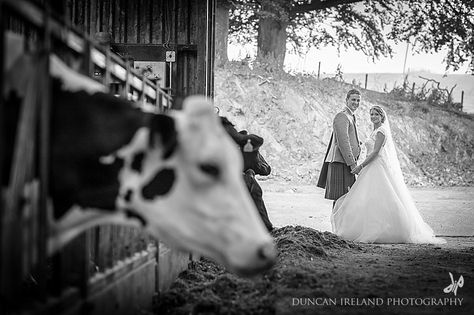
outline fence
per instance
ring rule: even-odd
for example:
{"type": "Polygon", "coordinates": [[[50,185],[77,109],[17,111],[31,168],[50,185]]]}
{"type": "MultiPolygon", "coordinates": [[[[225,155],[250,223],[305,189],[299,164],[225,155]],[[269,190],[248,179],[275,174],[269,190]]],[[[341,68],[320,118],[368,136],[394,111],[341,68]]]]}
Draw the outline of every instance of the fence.
{"type": "MultiPolygon", "coordinates": [[[[166,281],[171,281],[173,275],[187,266],[189,254],[173,252],[135,229],[112,226],[104,226],[87,231],[52,257],[47,257],[48,214],[49,148],[50,95],[49,56],[54,53],[62,57],[64,61],[80,60],[78,71],[107,86],[115,86],[114,92],[138,102],[156,112],[160,112],[172,107],[172,99],[157,83],[143,77],[131,68],[129,63],[67,24],[52,16],[47,0],[45,8],[23,0],[0,0],[0,72],[4,73],[5,39],[7,29],[23,35],[26,49],[33,48],[45,52],[38,65],[38,77],[25,87],[27,94],[23,105],[14,149],[15,153],[8,187],[2,193],[0,217],[0,285],[0,313],[27,308],[29,313],[85,313],[92,314],[109,313],[118,309],[124,314],[135,313],[139,308],[149,309],[151,305],[151,296],[166,287],[166,281]],[[95,303],[95,309],[89,308],[94,301],[107,301],[107,303],[95,303]],[[37,89],[29,89],[32,84],[38,84],[37,89]],[[171,268],[170,261],[179,263],[171,268]],[[34,106],[37,98],[41,106],[34,106]]],[[[2,173],[6,145],[2,135],[0,145],[0,178],[4,177],[2,173]]],[[[8,119],[3,114],[3,98],[0,98],[0,131],[8,119]]],[[[0,78],[0,87],[3,92],[4,82],[3,74],[0,78]]]]}
{"type": "MultiPolygon", "coordinates": [[[[318,62],[317,78],[336,78],[355,85],[361,88],[382,92],[389,92],[396,88],[402,87],[405,80],[405,75],[401,74],[391,73],[341,73],[337,73],[331,74],[325,73],[321,73],[321,62],[318,62]]],[[[474,91],[472,91],[472,75],[469,83],[467,80],[462,79],[460,75],[451,75],[446,77],[440,74],[424,73],[409,73],[406,75],[410,85],[407,90],[411,89],[414,94],[420,91],[421,87],[426,83],[426,79],[431,79],[441,83],[447,89],[456,86],[456,91],[452,93],[453,102],[459,102],[462,106],[466,105],[467,108],[474,108],[474,91]],[[467,88],[467,94],[465,90],[467,88]]]]}

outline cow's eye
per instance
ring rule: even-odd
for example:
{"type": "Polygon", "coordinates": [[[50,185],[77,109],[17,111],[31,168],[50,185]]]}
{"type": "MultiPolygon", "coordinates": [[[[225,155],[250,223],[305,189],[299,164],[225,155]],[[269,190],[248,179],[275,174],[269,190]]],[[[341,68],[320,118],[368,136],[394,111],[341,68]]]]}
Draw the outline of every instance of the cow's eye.
{"type": "Polygon", "coordinates": [[[216,165],[210,164],[200,164],[200,166],[199,166],[202,171],[208,175],[209,175],[214,178],[218,178],[220,174],[220,170],[219,169],[216,165]]]}

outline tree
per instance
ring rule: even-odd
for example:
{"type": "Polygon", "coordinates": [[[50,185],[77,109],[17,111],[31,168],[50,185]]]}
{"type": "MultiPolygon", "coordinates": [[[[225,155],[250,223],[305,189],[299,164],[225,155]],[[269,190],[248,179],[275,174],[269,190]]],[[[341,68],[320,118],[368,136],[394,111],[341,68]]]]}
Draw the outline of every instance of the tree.
{"type": "Polygon", "coordinates": [[[375,60],[380,57],[391,55],[392,51],[388,40],[401,41],[412,40],[416,51],[438,51],[447,48],[448,52],[446,59],[447,66],[456,69],[464,62],[471,62],[474,51],[473,38],[473,1],[453,0],[430,1],[426,0],[397,1],[393,0],[364,1],[338,0],[294,0],[290,1],[280,0],[234,0],[231,7],[229,28],[231,41],[242,43],[243,41],[254,42],[257,46],[257,58],[273,58],[278,66],[282,67],[288,44],[292,49],[303,52],[312,46],[319,47],[326,45],[336,46],[338,49],[351,47],[361,51],[375,60]]]}
{"type": "Polygon", "coordinates": [[[282,67],[288,44],[295,50],[302,52],[312,46],[333,45],[339,48],[353,47],[375,58],[391,54],[391,49],[382,35],[382,31],[386,22],[393,20],[390,10],[386,10],[387,0],[381,1],[352,1],[330,0],[323,1],[249,0],[233,1],[230,24],[230,37],[233,42],[252,41],[256,40],[258,58],[274,58],[278,66],[282,67]],[[352,4],[357,2],[361,2],[358,6],[352,4]]]}
{"type": "Polygon", "coordinates": [[[414,0],[407,7],[406,3],[400,6],[402,13],[397,16],[391,29],[390,38],[400,41],[410,41],[417,52],[438,52],[443,50],[447,50],[447,54],[444,60],[446,64],[446,69],[452,68],[457,71],[464,63],[469,63],[469,72],[474,73],[474,1],[464,0],[448,0],[430,1],[414,0]]]}
{"type": "Polygon", "coordinates": [[[229,22],[229,11],[232,4],[227,0],[217,0],[216,11],[215,45],[215,66],[221,66],[228,61],[227,50],[228,44],[229,22]]]}

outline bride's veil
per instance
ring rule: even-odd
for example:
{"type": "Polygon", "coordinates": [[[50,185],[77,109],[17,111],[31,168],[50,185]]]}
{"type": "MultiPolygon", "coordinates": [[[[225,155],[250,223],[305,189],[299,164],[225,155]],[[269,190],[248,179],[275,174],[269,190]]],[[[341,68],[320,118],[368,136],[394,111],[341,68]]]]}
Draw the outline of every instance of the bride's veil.
{"type": "Polygon", "coordinates": [[[381,150],[382,159],[384,161],[389,174],[389,179],[392,185],[392,189],[397,195],[399,200],[403,205],[404,213],[410,226],[410,241],[416,243],[422,242],[433,243],[441,243],[445,242],[444,240],[435,238],[433,230],[425,223],[418,211],[404,180],[396,150],[395,144],[393,139],[392,132],[388,115],[380,106],[375,106],[383,112],[385,119],[380,129],[385,135],[386,140],[381,150]]]}
{"type": "Polygon", "coordinates": [[[386,138],[385,143],[382,149],[383,150],[382,155],[391,174],[397,181],[400,180],[404,183],[403,175],[401,169],[400,163],[397,154],[392,134],[391,129],[389,118],[387,114],[384,109],[379,106],[376,107],[383,112],[385,119],[381,127],[386,138]]]}

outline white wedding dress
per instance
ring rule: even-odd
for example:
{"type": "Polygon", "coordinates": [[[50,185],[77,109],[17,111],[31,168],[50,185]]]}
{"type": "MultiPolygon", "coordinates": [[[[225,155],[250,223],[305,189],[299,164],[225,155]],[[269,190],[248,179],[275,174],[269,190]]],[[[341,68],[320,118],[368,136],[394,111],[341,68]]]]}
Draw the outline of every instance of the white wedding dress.
{"type": "Polygon", "coordinates": [[[331,218],[333,232],[345,239],[359,242],[376,243],[445,243],[444,239],[436,238],[432,229],[425,223],[417,209],[404,182],[398,159],[396,155],[388,119],[383,125],[372,132],[366,144],[368,155],[373,151],[376,133],[381,132],[385,135],[385,141],[378,155],[365,167],[361,171],[355,183],[347,194],[338,199],[334,207],[331,218]]]}

